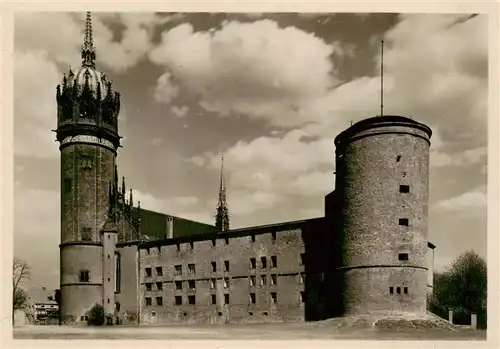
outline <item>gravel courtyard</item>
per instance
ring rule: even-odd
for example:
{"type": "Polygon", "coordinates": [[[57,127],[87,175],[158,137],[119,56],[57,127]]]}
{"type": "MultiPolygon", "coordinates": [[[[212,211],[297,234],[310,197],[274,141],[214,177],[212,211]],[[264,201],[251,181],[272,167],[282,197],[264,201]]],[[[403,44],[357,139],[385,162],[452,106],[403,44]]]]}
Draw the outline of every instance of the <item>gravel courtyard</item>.
{"type": "Polygon", "coordinates": [[[150,326],[132,327],[126,326],[104,327],[70,327],[48,326],[26,326],[15,328],[13,333],[14,339],[129,339],[212,340],[242,340],[260,339],[269,340],[289,340],[312,339],[327,340],[331,339],[378,340],[486,340],[486,331],[459,328],[451,330],[444,328],[376,328],[353,326],[348,328],[338,326],[330,320],[312,323],[281,323],[259,324],[193,325],[150,326]]]}

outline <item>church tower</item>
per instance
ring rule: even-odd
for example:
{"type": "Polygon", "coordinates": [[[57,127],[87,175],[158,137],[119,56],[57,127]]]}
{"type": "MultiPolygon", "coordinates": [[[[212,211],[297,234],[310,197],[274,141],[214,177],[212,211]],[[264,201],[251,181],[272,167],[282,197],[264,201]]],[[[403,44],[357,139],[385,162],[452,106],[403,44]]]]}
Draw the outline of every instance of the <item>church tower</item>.
{"type": "Polygon", "coordinates": [[[111,81],[108,81],[105,75],[97,70],[95,65],[96,53],[93,42],[91,15],[87,11],[84,40],[81,50],[82,65],[75,71],[71,69],[64,75],[62,84],[57,86],[57,140],[60,144],[61,160],[61,230],[60,263],[61,313],[63,323],[76,323],[86,320],[87,313],[96,303],[103,306],[103,270],[102,263],[95,263],[102,260],[103,247],[101,230],[109,216],[110,200],[110,187],[116,188],[117,179],[116,166],[116,158],[121,138],[118,133],[118,117],[120,106],[120,94],[113,90],[111,81]]]}
{"type": "Polygon", "coordinates": [[[216,228],[221,231],[225,231],[229,230],[229,216],[226,199],[226,190],[224,174],[224,158],[222,154],[221,161],[221,170],[220,181],[219,196],[215,224],[216,228]]]}

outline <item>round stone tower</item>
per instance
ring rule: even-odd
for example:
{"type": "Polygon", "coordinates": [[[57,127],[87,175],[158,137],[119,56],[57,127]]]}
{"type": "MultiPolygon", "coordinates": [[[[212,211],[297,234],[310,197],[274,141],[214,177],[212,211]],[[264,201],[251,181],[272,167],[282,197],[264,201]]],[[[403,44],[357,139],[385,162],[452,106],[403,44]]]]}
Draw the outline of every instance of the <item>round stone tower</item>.
{"type": "Polygon", "coordinates": [[[118,115],[120,107],[120,97],[117,92],[113,92],[111,82],[107,81],[105,75],[95,69],[95,52],[93,44],[90,13],[87,14],[84,45],[82,47],[82,66],[76,71],[69,70],[68,76],[64,76],[62,84],[57,87],[58,118],[56,131],[61,153],[61,233],[60,258],[61,317],[64,323],[74,323],[86,320],[87,312],[95,303],[102,304],[103,293],[102,240],[101,229],[106,221],[110,207],[110,187],[117,183],[115,162],[120,140],[118,133],[118,115]]]}
{"type": "Polygon", "coordinates": [[[336,152],[336,182],[341,208],[339,224],[342,236],[343,307],[346,314],[365,314],[426,313],[426,259],[428,228],[429,149],[432,130],[425,125],[403,116],[377,116],[360,121],[338,135],[335,140],[336,152]]]}

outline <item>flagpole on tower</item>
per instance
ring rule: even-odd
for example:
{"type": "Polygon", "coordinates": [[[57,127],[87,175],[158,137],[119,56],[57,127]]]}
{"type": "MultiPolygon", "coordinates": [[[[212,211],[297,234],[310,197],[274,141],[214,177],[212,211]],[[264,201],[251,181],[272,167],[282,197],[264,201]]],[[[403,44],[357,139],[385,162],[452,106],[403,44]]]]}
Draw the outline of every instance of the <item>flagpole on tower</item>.
{"type": "Polygon", "coordinates": [[[380,90],[381,95],[380,98],[381,102],[381,106],[380,104],[381,109],[380,116],[381,116],[385,115],[383,113],[383,72],[384,74],[383,67],[383,52],[384,42],[385,41],[381,40],[381,69],[381,92],[380,90]]]}

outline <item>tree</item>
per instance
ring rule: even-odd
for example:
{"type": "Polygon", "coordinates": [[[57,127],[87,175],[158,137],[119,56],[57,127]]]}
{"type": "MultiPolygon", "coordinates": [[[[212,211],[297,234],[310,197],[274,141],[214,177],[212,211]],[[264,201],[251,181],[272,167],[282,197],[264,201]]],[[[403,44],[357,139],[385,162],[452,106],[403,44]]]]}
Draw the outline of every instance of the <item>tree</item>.
{"type": "Polygon", "coordinates": [[[13,266],[13,307],[12,318],[14,321],[14,311],[17,309],[21,309],[26,303],[27,299],[27,295],[26,291],[21,287],[30,277],[30,269],[26,262],[20,260],[14,257],[13,266]]]}
{"type": "Polygon", "coordinates": [[[88,324],[91,325],[96,326],[100,326],[104,324],[105,318],[104,307],[99,304],[95,304],[91,309],[89,312],[88,319],[88,324]]]}
{"type": "Polygon", "coordinates": [[[479,317],[486,314],[487,282],[487,266],[485,260],[473,251],[467,251],[458,257],[446,271],[442,273],[436,273],[434,276],[434,288],[432,297],[430,301],[431,306],[451,309],[468,313],[473,312],[477,313],[479,317]]]}

